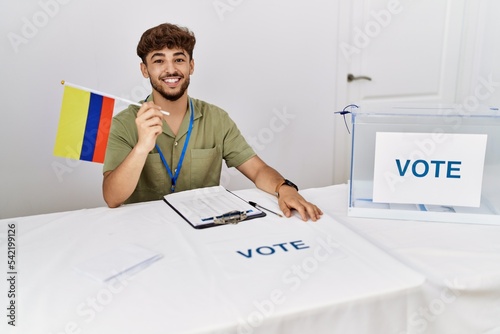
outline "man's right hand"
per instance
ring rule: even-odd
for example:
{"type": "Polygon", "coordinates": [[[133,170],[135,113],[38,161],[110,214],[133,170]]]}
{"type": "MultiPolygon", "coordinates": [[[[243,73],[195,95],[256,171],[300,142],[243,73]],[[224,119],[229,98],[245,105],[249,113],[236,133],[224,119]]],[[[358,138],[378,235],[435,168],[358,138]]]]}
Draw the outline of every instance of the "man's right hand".
{"type": "Polygon", "coordinates": [[[163,114],[160,112],[161,108],[152,102],[145,102],[141,107],[138,112],[136,120],[135,120],[138,132],[138,142],[136,148],[142,150],[146,152],[150,152],[154,148],[158,135],[161,134],[163,126],[163,114]]]}

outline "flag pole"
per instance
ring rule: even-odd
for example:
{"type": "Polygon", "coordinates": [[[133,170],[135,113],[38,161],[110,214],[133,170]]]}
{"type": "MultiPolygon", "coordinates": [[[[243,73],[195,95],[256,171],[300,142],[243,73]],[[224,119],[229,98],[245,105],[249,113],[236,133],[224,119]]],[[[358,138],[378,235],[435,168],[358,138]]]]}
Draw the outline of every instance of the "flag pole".
{"type": "MultiPolygon", "coordinates": [[[[99,90],[92,89],[78,85],[67,82],[63,79],[60,84],[65,85],[75,88],[88,91],[93,93],[111,98],[116,100],[120,100],[126,103],[140,107],[142,105],[138,103],[133,101],[116,96],[98,91],[99,90]]],[[[170,115],[170,113],[166,111],[160,110],[161,113],[165,115],[170,115]]]]}

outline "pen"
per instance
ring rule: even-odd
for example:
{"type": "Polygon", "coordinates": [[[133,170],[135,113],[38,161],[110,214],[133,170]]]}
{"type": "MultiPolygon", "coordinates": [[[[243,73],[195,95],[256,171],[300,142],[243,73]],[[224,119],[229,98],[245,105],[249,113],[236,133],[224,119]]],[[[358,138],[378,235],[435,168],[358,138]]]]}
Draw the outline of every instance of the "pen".
{"type": "Polygon", "coordinates": [[[261,206],[255,202],[251,201],[247,202],[254,207],[257,208],[267,211],[276,215],[280,217],[284,217],[280,214],[275,212],[261,206]]]}

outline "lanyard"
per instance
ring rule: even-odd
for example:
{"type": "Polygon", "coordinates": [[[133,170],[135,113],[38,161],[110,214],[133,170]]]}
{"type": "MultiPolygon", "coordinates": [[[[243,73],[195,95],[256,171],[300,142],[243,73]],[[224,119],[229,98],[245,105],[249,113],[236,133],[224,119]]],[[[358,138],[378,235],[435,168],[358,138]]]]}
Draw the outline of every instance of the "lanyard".
{"type": "Polygon", "coordinates": [[[181,154],[177,167],[175,170],[175,176],[172,172],[162,152],[156,143],[155,146],[166,169],[171,179],[172,184],[171,188],[171,192],[175,191],[176,182],[182,167],[183,162],[185,154],[190,138],[194,121],[194,112],[192,100],[190,98],[190,121],[186,138],[181,154]]]}

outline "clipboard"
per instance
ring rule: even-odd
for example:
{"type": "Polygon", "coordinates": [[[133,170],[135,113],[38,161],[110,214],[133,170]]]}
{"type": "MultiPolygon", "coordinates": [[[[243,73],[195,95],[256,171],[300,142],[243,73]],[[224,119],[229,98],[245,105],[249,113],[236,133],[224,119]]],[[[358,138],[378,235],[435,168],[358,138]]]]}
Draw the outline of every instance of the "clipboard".
{"type": "Polygon", "coordinates": [[[235,194],[221,186],[213,186],[168,194],[163,197],[164,201],[178,214],[195,229],[200,229],[231,224],[235,224],[252,219],[266,216],[266,213],[253,206],[235,194]]]}

